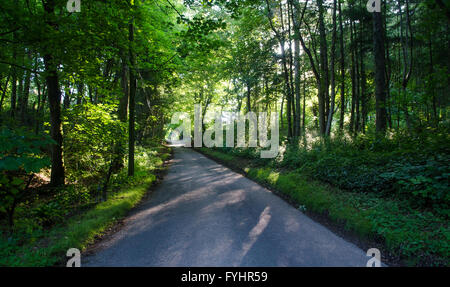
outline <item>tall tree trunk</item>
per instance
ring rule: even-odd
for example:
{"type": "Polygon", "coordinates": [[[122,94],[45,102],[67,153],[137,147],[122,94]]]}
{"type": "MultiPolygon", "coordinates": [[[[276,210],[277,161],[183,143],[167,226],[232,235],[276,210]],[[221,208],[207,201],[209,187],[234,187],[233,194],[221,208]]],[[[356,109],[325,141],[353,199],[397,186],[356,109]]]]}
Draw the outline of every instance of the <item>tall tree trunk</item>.
{"type": "Polygon", "coordinates": [[[54,186],[64,185],[64,175],[63,156],[62,158],[63,151],[62,147],[63,141],[61,130],[61,93],[59,87],[58,77],[52,55],[48,54],[44,56],[45,69],[47,73],[46,80],[50,109],[51,137],[56,143],[52,145],[51,152],[52,157],[51,180],[51,184],[54,186]]]}
{"type": "Polygon", "coordinates": [[[354,130],[355,122],[355,106],[357,94],[357,88],[355,72],[356,70],[355,65],[356,67],[355,60],[355,46],[353,34],[353,26],[354,24],[352,19],[350,22],[350,32],[351,54],[351,70],[350,75],[351,73],[352,92],[351,107],[351,112],[349,128],[350,133],[353,134],[354,130]]]}
{"type": "MultiPolygon", "coordinates": [[[[323,88],[320,71],[317,67],[310,49],[306,45],[304,39],[300,30],[300,24],[303,20],[305,13],[307,7],[308,1],[306,1],[303,8],[302,12],[300,14],[300,19],[297,21],[296,17],[293,18],[294,22],[294,26],[297,30],[299,39],[303,49],[307,55],[311,66],[311,68],[317,83],[318,93],[317,93],[319,105],[322,107],[322,117],[319,116],[319,123],[322,122],[323,130],[323,134],[325,131],[324,106],[324,95],[323,88]]],[[[295,8],[296,14],[300,11],[299,7],[299,3],[292,0],[289,0],[295,8]]]]}
{"type": "Polygon", "coordinates": [[[250,83],[247,83],[247,91],[246,95],[247,103],[247,112],[251,112],[252,111],[251,108],[251,92],[250,83]]]}
{"type": "MultiPolygon", "coordinates": [[[[355,41],[355,69],[356,73],[355,77],[356,81],[356,89],[355,110],[356,117],[355,124],[355,136],[360,130],[360,110],[361,94],[360,87],[361,89],[360,67],[360,57],[361,35],[357,35],[357,29],[356,25],[354,25],[355,35],[355,37],[359,37],[355,41]]],[[[360,18],[359,24],[361,27],[361,20],[360,18]]]]}
{"type": "MultiPolygon", "coordinates": [[[[10,110],[10,114],[11,118],[14,118],[15,117],[15,113],[17,96],[17,69],[14,65],[11,69],[12,69],[12,80],[11,97],[10,110]]],[[[14,47],[13,58],[14,63],[16,59],[16,54],[15,49],[14,47]]]]}
{"type": "MultiPolygon", "coordinates": [[[[63,139],[61,131],[61,93],[59,85],[59,81],[56,67],[57,65],[53,56],[49,51],[45,51],[44,60],[46,75],[46,80],[50,109],[50,133],[52,138],[55,142],[51,148],[52,161],[51,176],[51,185],[55,186],[64,185],[65,173],[63,163],[63,139]]],[[[56,23],[52,20],[54,16],[55,2],[54,0],[43,1],[46,17],[46,23],[54,29],[58,29],[56,23]]]]}
{"type": "Polygon", "coordinates": [[[306,138],[306,133],[305,135],[306,129],[305,121],[306,119],[306,78],[304,75],[303,82],[303,108],[302,119],[302,123],[303,137],[306,138]]]}
{"type": "Polygon", "coordinates": [[[44,100],[41,91],[41,87],[39,78],[36,74],[35,79],[35,84],[37,88],[38,99],[37,100],[37,105],[35,121],[35,134],[38,135],[39,133],[40,128],[40,124],[41,112],[44,100]]]}
{"type": "MultiPolygon", "coordinates": [[[[280,3],[279,7],[280,11],[282,30],[281,34],[276,33],[278,39],[281,47],[282,58],[282,62],[284,73],[286,96],[287,103],[286,104],[286,114],[288,126],[288,138],[291,138],[293,136],[292,127],[292,117],[291,119],[292,113],[292,93],[291,84],[289,78],[289,74],[288,63],[285,47],[285,41],[284,36],[285,32],[284,25],[282,4],[280,3]]],[[[272,26],[274,31],[276,31],[274,27],[272,26]]]]}
{"type": "MultiPolygon", "coordinates": [[[[10,115],[14,120],[15,114],[17,96],[17,67],[13,65],[11,67],[12,81],[10,105],[10,115]]],[[[17,60],[17,48],[14,44],[12,50],[12,59],[15,64],[17,60]]],[[[15,43],[17,39],[17,35],[15,31],[13,34],[13,42],[15,43]]]]}
{"type": "Polygon", "coordinates": [[[328,57],[327,55],[328,51],[327,47],[326,34],[324,20],[324,13],[323,0],[317,0],[317,2],[319,13],[319,26],[320,48],[320,54],[321,80],[321,89],[322,95],[319,99],[319,121],[320,131],[323,136],[326,131],[326,114],[329,109],[329,94],[328,61],[328,57]]]}
{"type": "MultiPolygon", "coordinates": [[[[295,80],[295,95],[296,111],[294,121],[294,130],[295,137],[299,137],[300,135],[300,117],[301,113],[300,94],[300,60],[299,62],[300,54],[300,44],[298,35],[298,31],[296,28],[294,31],[294,45],[295,53],[294,58],[295,76],[294,74],[295,80]]],[[[294,24],[294,18],[295,16],[293,8],[291,4],[291,11],[292,21],[294,24]]]]}
{"type": "Polygon", "coordinates": [[[433,50],[431,37],[431,33],[430,32],[429,42],[428,40],[429,50],[430,70],[430,79],[433,84],[431,88],[432,98],[432,102],[433,118],[434,124],[437,124],[438,122],[437,112],[436,103],[435,88],[433,78],[434,71],[433,56],[433,50]]]}
{"type": "Polygon", "coordinates": [[[64,89],[65,92],[64,93],[63,106],[64,110],[70,109],[68,108],[70,107],[71,95],[70,85],[68,82],[68,87],[67,85],[64,89]]]}
{"type": "Polygon", "coordinates": [[[282,130],[284,126],[283,116],[283,112],[284,104],[285,96],[283,93],[280,109],[280,116],[281,126],[282,130]]]}
{"type": "Polygon", "coordinates": [[[1,88],[2,92],[2,94],[0,104],[0,112],[2,111],[2,107],[3,107],[4,100],[8,86],[10,79],[11,74],[8,74],[7,78],[5,82],[5,84],[3,88],[1,88]]]}
{"type": "Polygon", "coordinates": [[[345,60],[344,41],[344,37],[343,24],[342,17],[341,4],[341,0],[338,0],[339,19],[340,41],[340,65],[341,73],[340,71],[341,77],[341,95],[340,103],[341,101],[340,113],[340,117],[339,128],[342,132],[344,126],[345,106],[345,60]]]}
{"type": "Polygon", "coordinates": [[[406,7],[405,18],[406,18],[405,33],[404,38],[402,32],[403,22],[401,4],[399,0],[398,5],[400,16],[400,22],[403,53],[403,68],[402,91],[404,101],[403,102],[404,106],[403,107],[405,115],[406,125],[407,123],[408,130],[411,130],[411,121],[409,116],[408,105],[406,90],[411,75],[412,69],[412,61],[413,57],[412,53],[413,49],[413,42],[412,44],[413,37],[412,33],[409,12],[409,1],[405,0],[406,7]],[[409,34],[410,38],[408,41],[408,35],[409,34]]]}
{"type": "Polygon", "coordinates": [[[290,2],[288,0],[287,4],[287,8],[286,11],[288,22],[288,28],[289,50],[289,59],[290,83],[291,105],[293,124],[292,129],[293,137],[298,137],[297,116],[298,110],[297,112],[296,105],[296,99],[294,96],[295,91],[294,76],[294,68],[295,70],[294,63],[294,56],[292,50],[292,45],[291,20],[293,15],[292,6],[290,2]]]}
{"type": "Polygon", "coordinates": [[[327,120],[326,133],[327,136],[331,135],[330,134],[334,111],[335,101],[335,50],[337,34],[336,27],[336,1],[338,0],[334,0],[333,3],[333,17],[332,15],[333,21],[332,41],[331,52],[331,100],[329,112],[327,120]]]}
{"type": "MultiPolygon", "coordinates": [[[[31,69],[30,69],[25,72],[25,76],[23,90],[21,93],[20,106],[20,115],[21,121],[24,125],[27,112],[29,93],[31,81],[31,69]]],[[[29,49],[27,52],[27,64],[30,63],[29,67],[33,66],[31,64],[32,59],[31,56],[31,52],[29,49]]]]}
{"type": "Polygon", "coordinates": [[[389,127],[390,128],[392,128],[392,103],[390,91],[390,87],[392,71],[391,65],[390,54],[389,43],[389,39],[387,35],[387,5],[384,5],[384,27],[385,35],[384,33],[385,40],[386,66],[386,90],[387,112],[387,119],[389,127]]]}
{"type": "Polygon", "coordinates": [[[129,75],[130,79],[129,102],[129,143],[128,172],[128,176],[134,176],[134,161],[135,139],[135,106],[136,84],[136,75],[135,77],[136,70],[135,57],[133,48],[134,34],[134,19],[132,19],[129,25],[129,50],[130,64],[129,75]]]}
{"type": "Polygon", "coordinates": [[[298,137],[300,136],[301,127],[300,122],[301,111],[300,96],[300,63],[299,59],[300,55],[299,51],[300,49],[300,45],[298,37],[297,36],[294,43],[295,49],[295,60],[294,58],[295,66],[295,97],[296,103],[295,132],[295,136],[298,137]]]}
{"type": "MultiPolygon", "coordinates": [[[[267,7],[269,12],[268,16],[270,25],[278,40],[280,44],[282,57],[282,64],[284,73],[285,87],[285,94],[287,102],[287,110],[286,110],[288,125],[288,138],[292,138],[292,133],[291,110],[291,103],[292,97],[289,78],[289,73],[287,65],[287,59],[285,49],[284,28],[281,34],[277,31],[273,25],[272,20],[272,14],[269,1],[266,0],[267,7]]],[[[280,5],[281,23],[283,23],[283,11],[281,3],[280,5]]]]}
{"type": "Polygon", "coordinates": [[[360,130],[364,133],[365,133],[365,129],[367,116],[368,112],[367,102],[366,87],[366,76],[364,59],[365,57],[364,49],[361,49],[360,54],[360,61],[361,69],[360,67],[361,75],[361,107],[362,111],[361,116],[362,117],[361,126],[360,130]]]}
{"type": "Polygon", "coordinates": [[[121,78],[122,94],[119,101],[118,114],[119,121],[126,122],[127,118],[128,106],[129,94],[128,73],[128,69],[125,58],[123,56],[122,60],[122,64],[121,68],[122,68],[121,78]]]}
{"type": "Polygon", "coordinates": [[[81,105],[83,101],[84,93],[84,82],[83,78],[81,78],[78,83],[77,88],[77,94],[76,103],[77,105],[81,105]]]}
{"type": "Polygon", "coordinates": [[[386,93],[385,70],[385,51],[383,34],[383,23],[382,16],[381,12],[373,12],[373,41],[375,68],[375,87],[376,109],[376,131],[384,134],[386,130],[386,122],[387,118],[386,109],[386,93]]]}

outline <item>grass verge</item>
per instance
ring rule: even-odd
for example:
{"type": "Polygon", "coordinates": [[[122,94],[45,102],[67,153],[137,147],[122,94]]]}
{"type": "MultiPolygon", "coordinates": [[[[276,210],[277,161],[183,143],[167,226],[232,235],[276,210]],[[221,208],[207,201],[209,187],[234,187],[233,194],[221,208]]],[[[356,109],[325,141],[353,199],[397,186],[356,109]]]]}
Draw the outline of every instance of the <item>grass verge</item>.
{"type": "Polygon", "coordinates": [[[14,236],[0,238],[0,266],[52,266],[64,264],[66,251],[70,248],[77,248],[82,251],[113,226],[141,201],[157,178],[157,173],[164,169],[164,161],[170,157],[170,150],[166,148],[158,148],[151,150],[142,150],[140,154],[136,156],[135,176],[122,184],[117,191],[109,195],[108,200],[97,204],[91,208],[67,219],[64,224],[60,224],[46,230],[35,230],[26,239],[14,236]]]}
{"type": "Polygon", "coordinates": [[[450,234],[447,221],[429,212],[412,209],[406,201],[394,200],[377,196],[372,193],[355,193],[341,190],[324,183],[309,179],[298,170],[273,170],[246,159],[230,154],[223,153],[216,149],[201,148],[199,151],[279,193],[283,197],[300,210],[328,226],[334,231],[352,241],[364,249],[374,247],[381,249],[383,262],[393,265],[422,266],[449,266],[450,234]]]}

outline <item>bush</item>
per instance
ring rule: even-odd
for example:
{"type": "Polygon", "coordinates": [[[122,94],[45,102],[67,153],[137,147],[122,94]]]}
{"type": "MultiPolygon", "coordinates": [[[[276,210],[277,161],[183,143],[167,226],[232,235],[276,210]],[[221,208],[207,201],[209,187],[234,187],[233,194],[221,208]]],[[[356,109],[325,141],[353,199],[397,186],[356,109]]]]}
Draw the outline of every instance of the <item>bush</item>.
{"type": "Polygon", "coordinates": [[[310,149],[291,145],[287,146],[285,152],[278,157],[276,164],[280,168],[297,169],[312,178],[326,182],[343,189],[355,192],[371,192],[381,196],[392,196],[410,200],[413,207],[432,208],[440,214],[448,216],[450,200],[449,190],[450,158],[446,141],[448,142],[448,132],[429,129],[414,136],[403,133],[396,134],[392,139],[386,138],[379,138],[372,134],[362,135],[352,140],[337,138],[325,140],[314,143],[310,149]]]}
{"type": "Polygon", "coordinates": [[[14,222],[14,216],[15,208],[24,200],[27,189],[33,177],[33,173],[38,172],[43,168],[49,166],[50,162],[44,152],[45,147],[54,142],[47,136],[39,136],[22,129],[14,129],[4,128],[0,130],[0,163],[0,212],[7,215],[10,229],[12,229],[14,222]]]}
{"type": "Polygon", "coordinates": [[[64,219],[65,211],[63,206],[56,201],[52,201],[45,203],[41,204],[37,207],[32,210],[31,215],[36,218],[43,227],[48,227],[54,224],[62,222],[64,219]]]}
{"type": "Polygon", "coordinates": [[[64,160],[68,178],[73,181],[95,178],[106,173],[111,162],[112,157],[119,153],[125,154],[126,142],[126,124],[117,120],[114,112],[115,106],[87,104],[74,106],[69,110],[65,112],[63,127],[65,135],[64,140],[64,160]]]}

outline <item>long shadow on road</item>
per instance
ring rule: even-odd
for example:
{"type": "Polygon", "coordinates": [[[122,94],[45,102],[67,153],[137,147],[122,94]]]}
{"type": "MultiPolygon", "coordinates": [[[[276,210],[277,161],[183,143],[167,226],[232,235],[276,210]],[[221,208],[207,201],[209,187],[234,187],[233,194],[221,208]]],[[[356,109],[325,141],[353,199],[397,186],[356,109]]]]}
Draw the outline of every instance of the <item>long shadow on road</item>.
{"type": "Polygon", "coordinates": [[[108,239],[100,243],[100,250],[95,254],[86,258],[83,266],[361,266],[365,266],[368,259],[364,251],[334,234],[323,226],[315,222],[260,185],[190,149],[177,148],[167,175],[151,197],[125,219],[124,227],[108,239]]]}

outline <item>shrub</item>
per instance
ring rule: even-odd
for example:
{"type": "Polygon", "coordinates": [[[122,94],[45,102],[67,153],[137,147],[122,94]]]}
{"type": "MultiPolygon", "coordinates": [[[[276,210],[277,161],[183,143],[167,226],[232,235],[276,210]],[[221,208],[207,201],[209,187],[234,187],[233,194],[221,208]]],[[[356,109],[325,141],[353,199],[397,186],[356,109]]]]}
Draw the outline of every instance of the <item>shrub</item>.
{"type": "Polygon", "coordinates": [[[118,153],[124,153],[126,145],[126,124],[117,120],[114,114],[114,107],[106,105],[96,105],[85,103],[87,104],[74,106],[69,110],[65,112],[63,126],[65,135],[64,140],[64,160],[67,171],[68,178],[73,181],[94,178],[105,173],[111,163],[112,157],[118,153]]]}
{"type": "Polygon", "coordinates": [[[10,229],[12,229],[14,222],[14,215],[15,209],[20,202],[24,200],[28,187],[35,172],[39,172],[43,168],[49,166],[50,162],[44,152],[44,148],[54,142],[48,136],[36,135],[21,129],[14,129],[4,128],[0,130],[0,163],[0,212],[6,213],[10,229]]]}
{"type": "Polygon", "coordinates": [[[448,216],[450,200],[449,190],[450,158],[448,150],[448,133],[434,129],[428,129],[420,134],[411,135],[400,132],[390,139],[385,137],[378,137],[373,134],[362,135],[352,140],[345,139],[340,137],[316,142],[309,149],[288,144],[284,153],[277,158],[276,165],[281,168],[296,169],[313,178],[326,182],[343,189],[355,192],[372,192],[380,196],[392,196],[410,200],[413,207],[433,208],[436,212],[448,216]]]}

